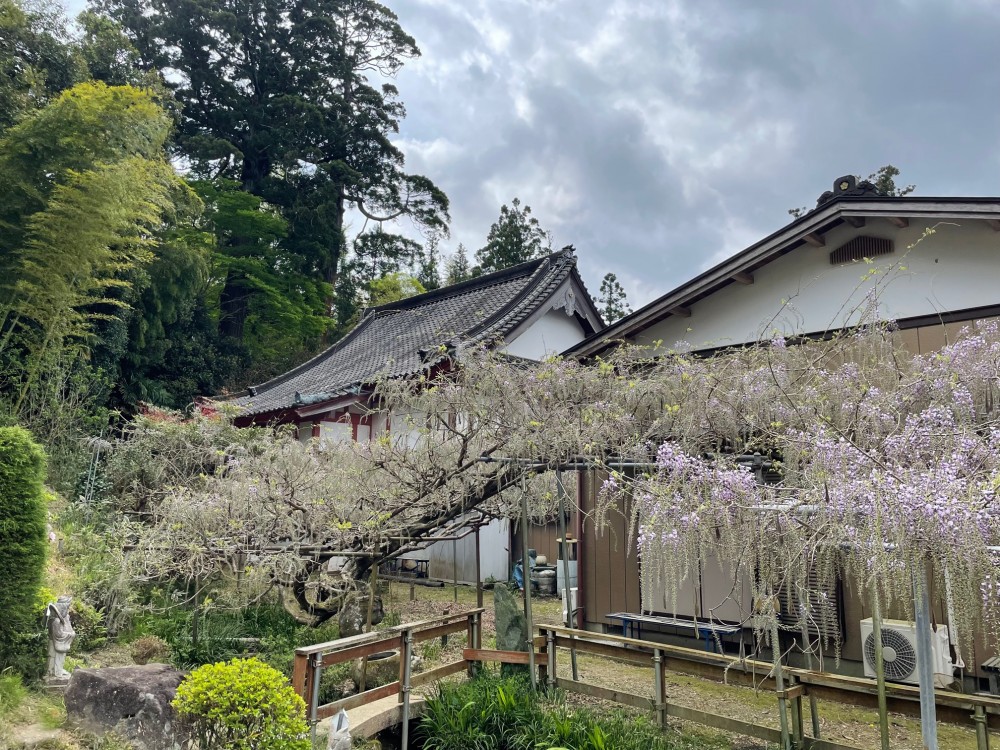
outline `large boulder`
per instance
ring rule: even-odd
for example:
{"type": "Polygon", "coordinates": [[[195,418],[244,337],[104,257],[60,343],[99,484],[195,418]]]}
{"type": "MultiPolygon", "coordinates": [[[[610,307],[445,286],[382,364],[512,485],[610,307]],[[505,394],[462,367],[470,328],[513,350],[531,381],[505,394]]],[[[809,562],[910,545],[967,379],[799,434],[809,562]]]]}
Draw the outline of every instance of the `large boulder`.
{"type": "MultiPolygon", "coordinates": [[[[369,600],[367,596],[351,596],[345,603],[338,614],[338,626],[339,636],[343,638],[361,634],[366,629],[369,600]]],[[[376,595],[372,603],[372,626],[381,623],[384,618],[384,610],[381,596],[376,595]]]]}
{"type": "Polygon", "coordinates": [[[73,671],[64,695],[68,718],[74,723],[89,732],[100,734],[114,730],[128,738],[137,750],[180,750],[185,740],[184,732],[178,725],[171,704],[176,694],[176,688],[187,674],[164,664],[96,669],[77,669],[73,671]]]}

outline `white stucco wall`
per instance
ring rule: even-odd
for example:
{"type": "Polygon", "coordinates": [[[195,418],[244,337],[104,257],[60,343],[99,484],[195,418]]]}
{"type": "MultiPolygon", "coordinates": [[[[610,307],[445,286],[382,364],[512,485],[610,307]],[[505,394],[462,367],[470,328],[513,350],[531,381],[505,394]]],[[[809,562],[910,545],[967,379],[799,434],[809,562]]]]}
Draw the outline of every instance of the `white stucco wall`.
{"type": "Polygon", "coordinates": [[[337,441],[350,441],[352,438],[352,428],[350,423],[327,421],[322,421],[320,424],[320,442],[323,444],[331,443],[337,441]]]}
{"type": "Polygon", "coordinates": [[[935,233],[907,251],[933,222],[911,218],[909,227],[900,230],[885,219],[869,219],[865,228],[840,225],[825,235],[826,248],[803,246],[755,271],[753,285],[731,284],[691,306],[691,317],[670,316],[637,335],[635,342],[646,345],[660,340],[666,349],[683,340],[697,350],[771,338],[775,330],[786,336],[839,328],[857,321],[869,290],[877,283],[880,316],[884,319],[899,319],[1000,303],[1000,234],[983,221],[971,220],[940,224],[935,233]],[[894,243],[894,253],[874,258],[873,267],[861,262],[831,266],[828,253],[858,235],[891,238],[894,243]],[[906,267],[886,275],[875,275],[866,281],[861,278],[874,268],[883,268],[894,262],[906,267]],[[781,310],[784,299],[791,303],[781,310]]]}
{"type": "Polygon", "coordinates": [[[515,338],[508,342],[505,350],[510,354],[537,360],[545,357],[561,353],[585,337],[583,329],[575,317],[567,315],[564,309],[547,310],[547,312],[515,338]]]}

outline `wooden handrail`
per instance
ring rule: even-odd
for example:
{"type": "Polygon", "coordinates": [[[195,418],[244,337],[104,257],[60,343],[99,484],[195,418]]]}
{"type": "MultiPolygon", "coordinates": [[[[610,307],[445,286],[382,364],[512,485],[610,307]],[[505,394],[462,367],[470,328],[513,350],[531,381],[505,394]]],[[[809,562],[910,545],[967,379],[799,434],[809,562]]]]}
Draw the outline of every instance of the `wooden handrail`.
{"type": "MultiPolygon", "coordinates": [[[[701,664],[708,664],[746,671],[752,670],[763,678],[773,669],[771,663],[720,654],[716,654],[668,644],[578,630],[552,625],[538,625],[539,633],[551,632],[563,637],[556,640],[558,646],[571,647],[570,637],[577,643],[601,645],[628,653],[624,648],[618,649],[610,644],[646,649],[651,652],[657,650],[675,658],[701,664]]],[[[816,685],[856,694],[873,695],[877,692],[875,679],[855,677],[786,666],[783,671],[805,685],[816,685]]],[[[940,705],[962,710],[971,710],[980,705],[989,714],[1000,715],[1000,698],[989,696],[935,689],[936,702],[940,705]]],[[[890,697],[919,702],[919,687],[896,683],[888,683],[887,688],[890,697]]],[[[599,654],[608,657],[609,652],[599,654]]]]}

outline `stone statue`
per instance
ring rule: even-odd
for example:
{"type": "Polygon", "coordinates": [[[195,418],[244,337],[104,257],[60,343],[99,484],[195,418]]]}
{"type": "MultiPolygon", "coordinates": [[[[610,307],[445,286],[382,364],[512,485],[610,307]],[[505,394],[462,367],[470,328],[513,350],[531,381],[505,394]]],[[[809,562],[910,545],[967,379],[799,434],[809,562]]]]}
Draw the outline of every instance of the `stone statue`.
{"type": "Polygon", "coordinates": [[[46,620],[49,637],[48,651],[47,678],[51,680],[66,680],[70,675],[64,668],[65,658],[70,649],[76,634],[71,624],[69,611],[73,599],[68,596],[62,596],[55,602],[50,602],[46,609],[46,620]]]}

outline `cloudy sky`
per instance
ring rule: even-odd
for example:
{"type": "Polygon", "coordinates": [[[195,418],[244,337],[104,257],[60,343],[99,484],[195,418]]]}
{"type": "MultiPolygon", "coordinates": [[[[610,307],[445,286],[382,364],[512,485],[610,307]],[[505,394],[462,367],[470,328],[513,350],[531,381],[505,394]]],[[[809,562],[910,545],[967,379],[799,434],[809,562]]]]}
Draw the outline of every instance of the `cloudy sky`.
{"type": "Polygon", "coordinates": [[[846,172],[867,175],[888,162],[902,169],[901,182],[915,184],[920,195],[1000,195],[1000,4],[994,0],[754,0],[382,0],[399,15],[402,26],[415,37],[424,55],[404,68],[397,81],[409,113],[399,137],[411,170],[430,177],[451,196],[453,224],[446,252],[462,242],[472,251],[481,246],[501,204],[517,195],[553,234],[555,246],[574,244],[592,293],[608,270],[618,274],[634,306],[648,302],[704,269],[786,224],[790,206],[808,206],[846,172]]]}

